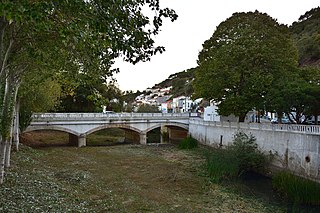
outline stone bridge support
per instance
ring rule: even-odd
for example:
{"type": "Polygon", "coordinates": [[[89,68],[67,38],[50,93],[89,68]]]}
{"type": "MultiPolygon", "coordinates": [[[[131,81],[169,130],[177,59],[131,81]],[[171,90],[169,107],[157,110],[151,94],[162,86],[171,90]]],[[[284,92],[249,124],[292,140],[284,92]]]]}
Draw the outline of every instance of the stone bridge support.
{"type": "Polygon", "coordinates": [[[169,142],[169,138],[168,127],[164,126],[166,125],[161,125],[160,133],[161,133],[160,139],[160,143],[164,143],[169,142]]]}
{"type": "Polygon", "coordinates": [[[147,144],[147,133],[140,133],[140,142],[139,140],[140,144],[144,144],[143,145],[147,144]]]}
{"type": "Polygon", "coordinates": [[[86,135],[82,135],[78,136],[78,147],[81,147],[86,146],[86,135]]]}

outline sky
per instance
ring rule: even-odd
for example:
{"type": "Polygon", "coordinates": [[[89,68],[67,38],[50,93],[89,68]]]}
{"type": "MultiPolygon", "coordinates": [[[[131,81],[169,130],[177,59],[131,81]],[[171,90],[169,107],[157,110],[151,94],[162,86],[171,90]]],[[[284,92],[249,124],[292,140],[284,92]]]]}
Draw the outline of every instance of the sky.
{"type": "Polygon", "coordinates": [[[135,65],[125,62],[121,59],[116,60],[115,67],[120,68],[120,73],[115,74],[119,88],[123,91],[130,90],[134,91],[138,90],[142,91],[166,79],[172,74],[186,70],[197,66],[198,53],[201,51],[203,42],[210,38],[219,24],[231,16],[236,12],[247,12],[257,10],[267,14],[276,19],[279,23],[290,25],[306,12],[313,8],[320,6],[319,0],[224,0],[220,1],[210,0],[160,0],[160,6],[170,8],[175,10],[179,17],[174,23],[169,20],[165,20],[159,34],[154,38],[156,45],[163,46],[167,49],[164,53],[153,56],[149,62],[140,62],[135,65]]]}

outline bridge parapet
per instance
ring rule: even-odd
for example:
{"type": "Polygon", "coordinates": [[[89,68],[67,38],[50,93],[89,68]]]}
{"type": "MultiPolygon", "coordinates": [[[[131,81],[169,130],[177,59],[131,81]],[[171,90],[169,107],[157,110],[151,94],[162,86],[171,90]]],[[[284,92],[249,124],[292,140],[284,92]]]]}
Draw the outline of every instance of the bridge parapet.
{"type": "Polygon", "coordinates": [[[118,119],[187,119],[190,117],[196,117],[199,115],[196,113],[34,113],[32,117],[33,122],[48,120],[54,121],[61,120],[90,120],[95,119],[93,120],[118,119]]]}
{"type": "Polygon", "coordinates": [[[320,135],[320,126],[318,125],[310,125],[288,124],[282,124],[260,123],[247,123],[227,122],[223,122],[205,121],[201,119],[199,119],[191,118],[189,122],[193,124],[197,124],[207,126],[228,127],[232,128],[245,129],[250,129],[276,131],[292,132],[316,135],[320,135]]]}

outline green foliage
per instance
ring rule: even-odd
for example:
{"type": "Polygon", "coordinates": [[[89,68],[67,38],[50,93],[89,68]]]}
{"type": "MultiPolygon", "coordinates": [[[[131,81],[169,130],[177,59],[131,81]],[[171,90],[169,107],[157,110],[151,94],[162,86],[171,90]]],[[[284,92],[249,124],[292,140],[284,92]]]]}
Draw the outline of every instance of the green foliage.
{"type": "Polygon", "coordinates": [[[320,205],[320,184],[292,174],[288,172],[280,172],[276,174],[275,174],[272,179],[273,187],[282,194],[288,198],[293,202],[296,204],[305,204],[320,205]]]}
{"type": "MultiPolygon", "coordinates": [[[[140,61],[148,61],[154,54],[164,52],[164,47],[155,45],[153,38],[160,30],[163,19],[169,18],[172,22],[177,19],[176,12],[168,8],[161,8],[158,0],[145,1],[135,0],[124,0],[106,1],[96,0],[86,1],[80,0],[34,1],[26,0],[20,1],[2,0],[0,6],[0,86],[2,89],[9,75],[14,76],[11,87],[18,87],[20,82],[31,76],[40,75],[44,79],[49,78],[53,79],[58,75],[72,86],[68,88],[72,93],[77,89],[79,93],[77,99],[83,105],[78,105],[82,112],[86,107],[97,111],[96,104],[101,102],[97,89],[97,82],[100,82],[100,86],[106,83],[106,79],[111,78],[114,72],[120,71],[111,68],[115,58],[123,57],[125,61],[136,63],[140,61]],[[142,7],[153,12],[153,19],[145,15],[145,10],[142,14],[142,7]]],[[[10,109],[5,109],[6,115],[0,115],[0,122],[9,130],[10,119],[4,119],[10,113],[10,109]]],[[[52,103],[53,99],[47,102],[52,103]]],[[[37,93],[38,89],[33,91],[37,93]]]]}
{"type": "Polygon", "coordinates": [[[233,179],[238,176],[239,170],[237,159],[233,154],[233,153],[228,150],[224,149],[216,149],[206,154],[207,165],[207,169],[209,177],[215,182],[219,182],[227,180],[233,179]]]}
{"type": "Polygon", "coordinates": [[[272,88],[265,97],[265,106],[268,111],[273,111],[279,114],[285,113],[289,115],[295,123],[300,123],[304,121],[303,118],[313,116],[317,117],[320,113],[319,106],[320,101],[319,100],[320,89],[319,84],[320,80],[319,75],[320,71],[318,66],[320,57],[320,33],[319,35],[320,24],[319,20],[320,14],[320,8],[318,7],[307,12],[299,18],[299,20],[290,27],[294,39],[299,52],[299,63],[301,67],[294,72],[291,76],[283,76],[275,81],[272,88]]]}
{"type": "Polygon", "coordinates": [[[219,113],[223,115],[228,115],[232,114],[239,116],[239,120],[243,122],[245,114],[254,108],[259,109],[263,109],[264,98],[271,88],[273,88],[279,79],[285,79],[297,67],[297,51],[292,38],[287,27],[279,24],[267,14],[257,12],[239,13],[235,13],[225,21],[220,24],[210,39],[204,42],[203,49],[199,54],[194,85],[196,96],[209,100],[213,99],[217,103],[219,103],[219,113]]]}
{"type": "Polygon", "coordinates": [[[40,75],[35,72],[33,75],[25,76],[24,80],[21,85],[19,89],[19,93],[20,115],[19,114],[20,120],[20,127],[22,131],[30,124],[31,120],[31,116],[33,112],[46,112],[53,111],[59,103],[59,99],[61,94],[61,88],[59,83],[55,80],[50,78],[44,79],[44,76],[40,75]]]}
{"type": "Polygon", "coordinates": [[[239,170],[238,175],[240,175],[248,171],[252,171],[263,172],[266,167],[268,160],[267,156],[261,152],[258,148],[258,146],[256,143],[256,138],[251,134],[248,135],[243,132],[239,131],[234,136],[233,144],[227,148],[236,157],[238,165],[239,170]]]}
{"type": "Polygon", "coordinates": [[[190,96],[194,93],[193,92],[192,82],[194,78],[195,68],[192,68],[187,70],[173,74],[172,74],[165,80],[160,83],[155,85],[154,88],[158,87],[163,88],[172,86],[172,89],[170,94],[174,97],[182,96],[182,95],[186,96],[190,96]]]}
{"type": "Polygon", "coordinates": [[[320,59],[320,7],[317,7],[310,10],[300,17],[298,21],[293,23],[290,29],[296,41],[299,52],[299,63],[302,65],[313,65],[317,64],[319,65],[317,61],[320,59]]]}
{"type": "Polygon", "coordinates": [[[115,84],[111,82],[107,84],[102,81],[91,81],[89,82],[85,80],[77,82],[77,85],[73,85],[71,82],[60,81],[63,86],[63,93],[58,111],[69,112],[102,112],[102,106],[106,106],[109,111],[121,112],[123,107],[122,92],[115,84]]]}
{"type": "Polygon", "coordinates": [[[157,106],[152,105],[148,104],[142,104],[138,107],[137,112],[140,113],[158,113],[160,112],[157,106]]]}
{"type": "Polygon", "coordinates": [[[253,135],[249,135],[249,136],[242,132],[237,132],[234,137],[233,144],[225,149],[215,149],[211,152],[207,154],[207,167],[209,175],[214,181],[219,182],[225,180],[229,180],[234,178],[239,177],[246,172],[251,171],[261,172],[265,170],[268,161],[268,157],[259,150],[257,144],[255,143],[256,139],[253,135]]]}
{"type": "Polygon", "coordinates": [[[320,82],[320,69],[316,67],[308,66],[300,67],[295,74],[290,80],[285,80],[281,79],[278,84],[273,87],[265,97],[265,106],[268,111],[273,111],[279,114],[285,113],[290,116],[293,122],[298,123],[302,123],[305,117],[314,116],[320,115],[320,108],[319,110],[320,98],[319,100],[320,88],[319,84],[320,82]]]}
{"type": "Polygon", "coordinates": [[[23,131],[29,126],[32,120],[32,111],[30,109],[26,108],[27,109],[24,108],[20,109],[19,118],[20,119],[19,126],[20,130],[23,131]]]}
{"type": "Polygon", "coordinates": [[[183,149],[193,149],[197,147],[198,147],[198,141],[192,137],[191,136],[187,136],[189,137],[183,139],[178,145],[178,148],[183,149]]]}
{"type": "Polygon", "coordinates": [[[135,101],[135,98],[141,94],[143,93],[138,90],[137,92],[134,92],[131,90],[128,91],[125,91],[122,97],[123,100],[127,103],[131,103],[135,101]]]}

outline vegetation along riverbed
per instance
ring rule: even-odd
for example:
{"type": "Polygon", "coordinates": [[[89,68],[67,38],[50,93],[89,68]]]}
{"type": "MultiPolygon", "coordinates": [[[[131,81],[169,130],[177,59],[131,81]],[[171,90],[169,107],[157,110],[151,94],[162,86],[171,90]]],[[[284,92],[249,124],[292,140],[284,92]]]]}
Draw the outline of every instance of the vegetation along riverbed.
{"type": "Polygon", "coordinates": [[[283,202],[276,202],[252,193],[240,192],[238,186],[234,187],[231,185],[212,183],[205,172],[205,148],[201,147],[191,150],[182,150],[173,145],[147,146],[143,145],[123,144],[108,146],[89,146],[81,148],[66,146],[56,140],[65,140],[67,135],[44,133],[40,135],[45,142],[51,141],[48,146],[38,146],[42,143],[38,134],[27,134],[24,139],[30,145],[37,145],[32,148],[26,145],[21,145],[21,151],[13,153],[12,166],[7,173],[5,182],[0,188],[0,212],[184,212],[288,212],[287,204],[283,202]],[[52,138],[56,138],[55,142],[52,138]]]}

